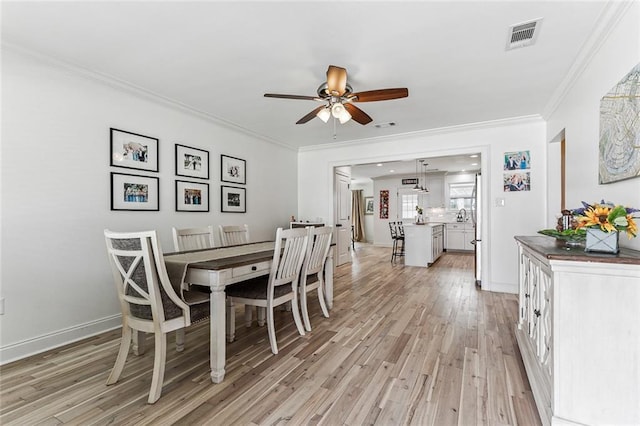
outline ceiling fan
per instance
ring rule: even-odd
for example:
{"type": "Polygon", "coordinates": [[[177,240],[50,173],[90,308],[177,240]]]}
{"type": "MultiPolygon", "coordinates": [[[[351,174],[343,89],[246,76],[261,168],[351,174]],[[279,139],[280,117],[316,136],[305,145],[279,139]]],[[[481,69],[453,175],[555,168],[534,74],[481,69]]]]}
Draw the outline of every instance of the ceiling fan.
{"type": "Polygon", "coordinates": [[[357,102],[368,102],[389,100],[408,97],[408,88],[395,88],[375,90],[353,93],[352,88],[347,81],[347,70],[330,64],[327,71],[327,81],[317,89],[317,96],[311,96],[265,93],[265,97],[302,100],[311,100],[324,103],[316,108],[296,122],[296,124],[305,124],[316,116],[326,123],[331,116],[339,120],[342,125],[351,119],[363,125],[369,124],[373,120],[369,115],[353,104],[357,102]]]}

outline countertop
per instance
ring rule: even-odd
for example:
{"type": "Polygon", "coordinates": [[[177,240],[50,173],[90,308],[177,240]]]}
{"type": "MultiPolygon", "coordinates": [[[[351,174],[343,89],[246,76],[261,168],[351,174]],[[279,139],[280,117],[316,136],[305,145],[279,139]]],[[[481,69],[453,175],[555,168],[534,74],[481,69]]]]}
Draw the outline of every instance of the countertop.
{"type": "Polygon", "coordinates": [[[559,260],[591,262],[640,265],[640,251],[620,247],[620,252],[616,254],[585,252],[583,247],[565,247],[557,242],[556,238],[545,236],[516,236],[515,239],[532,250],[551,260],[559,260]]]}

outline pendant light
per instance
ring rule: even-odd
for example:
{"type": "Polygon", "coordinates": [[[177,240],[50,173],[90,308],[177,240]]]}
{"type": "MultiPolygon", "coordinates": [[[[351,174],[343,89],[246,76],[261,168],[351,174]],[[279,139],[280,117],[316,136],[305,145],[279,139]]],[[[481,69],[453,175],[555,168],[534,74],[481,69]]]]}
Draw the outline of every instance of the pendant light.
{"type": "Polygon", "coordinates": [[[421,173],[424,172],[424,178],[423,180],[424,186],[420,186],[420,191],[424,193],[429,193],[429,191],[426,185],[426,175],[427,177],[426,167],[428,167],[428,163],[424,163],[424,160],[420,160],[420,163],[421,161],[423,167],[421,173]]]}
{"type": "Polygon", "coordinates": [[[414,187],[412,189],[416,191],[420,191],[421,189],[419,185],[418,168],[418,161],[416,158],[416,173],[415,175],[416,179],[416,183],[414,187]]]}

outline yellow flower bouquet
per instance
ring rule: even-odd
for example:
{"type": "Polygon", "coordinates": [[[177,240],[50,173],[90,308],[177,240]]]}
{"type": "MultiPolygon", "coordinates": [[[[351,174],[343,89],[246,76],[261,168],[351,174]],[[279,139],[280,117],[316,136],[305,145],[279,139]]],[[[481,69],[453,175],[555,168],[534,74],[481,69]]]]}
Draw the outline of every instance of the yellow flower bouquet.
{"type": "Polygon", "coordinates": [[[573,214],[577,221],[577,229],[587,228],[598,229],[606,233],[615,232],[626,232],[628,238],[630,239],[637,236],[638,228],[633,218],[635,213],[640,210],[632,208],[617,205],[603,200],[599,203],[591,205],[582,201],[583,207],[572,211],[573,214]]]}

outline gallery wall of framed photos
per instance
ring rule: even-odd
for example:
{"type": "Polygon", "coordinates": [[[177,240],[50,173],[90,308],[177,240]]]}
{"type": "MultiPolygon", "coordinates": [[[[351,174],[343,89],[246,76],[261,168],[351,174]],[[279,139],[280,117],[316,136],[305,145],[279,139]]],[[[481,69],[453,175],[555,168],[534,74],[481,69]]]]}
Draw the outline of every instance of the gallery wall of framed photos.
{"type": "MultiPolygon", "coordinates": [[[[113,170],[110,174],[111,178],[111,199],[110,203],[112,211],[160,211],[159,139],[138,133],[114,128],[110,128],[110,166],[114,168],[125,168],[138,173],[126,173],[113,170]]],[[[210,154],[208,150],[185,145],[181,143],[174,143],[174,165],[175,169],[174,190],[176,212],[210,212],[210,154]]],[[[220,213],[247,213],[246,190],[247,160],[228,155],[220,154],[220,213]]]]}

